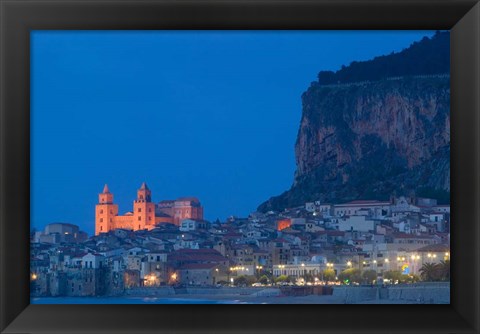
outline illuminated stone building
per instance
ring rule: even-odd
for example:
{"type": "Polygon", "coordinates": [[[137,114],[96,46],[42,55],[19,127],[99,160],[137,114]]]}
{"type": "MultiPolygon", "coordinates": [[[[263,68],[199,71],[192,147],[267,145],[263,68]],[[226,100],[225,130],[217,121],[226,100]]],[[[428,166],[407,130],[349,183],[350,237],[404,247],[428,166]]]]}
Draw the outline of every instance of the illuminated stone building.
{"type": "Polygon", "coordinates": [[[203,208],[198,199],[193,197],[183,198],[171,201],[162,201],[157,205],[151,201],[151,192],[146,183],[143,183],[137,193],[137,197],[133,203],[133,212],[128,212],[123,215],[119,215],[118,205],[113,203],[113,195],[106,184],[104,188],[103,192],[99,194],[99,201],[96,206],[95,215],[95,235],[117,229],[143,230],[146,229],[150,230],[154,228],[160,223],[173,223],[177,225],[184,219],[203,219],[203,208]]]}

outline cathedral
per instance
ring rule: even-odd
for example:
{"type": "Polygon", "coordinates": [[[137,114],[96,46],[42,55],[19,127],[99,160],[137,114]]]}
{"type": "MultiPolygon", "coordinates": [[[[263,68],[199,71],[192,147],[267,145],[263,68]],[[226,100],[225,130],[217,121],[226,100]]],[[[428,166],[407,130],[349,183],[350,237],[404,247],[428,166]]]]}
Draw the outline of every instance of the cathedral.
{"type": "Polygon", "coordinates": [[[113,195],[106,184],[104,187],[103,192],[99,194],[99,201],[96,206],[95,215],[95,235],[117,229],[142,230],[155,228],[158,223],[171,223],[179,225],[183,219],[203,220],[203,208],[197,198],[193,197],[185,197],[174,200],[166,200],[156,204],[151,199],[151,192],[144,181],[137,193],[137,197],[133,203],[133,212],[128,212],[123,215],[118,215],[118,205],[113,203],[113,195]]]}

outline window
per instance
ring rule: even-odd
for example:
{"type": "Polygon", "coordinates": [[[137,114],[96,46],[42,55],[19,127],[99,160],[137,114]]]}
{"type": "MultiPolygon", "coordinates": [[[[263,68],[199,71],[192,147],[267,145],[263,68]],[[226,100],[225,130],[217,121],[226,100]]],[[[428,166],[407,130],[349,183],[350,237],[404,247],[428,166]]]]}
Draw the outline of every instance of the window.
{"type": "Polygon", "coordinates": [[[138,216],[138,221],[141,221],[141,216],[138,216]]]}
{"type": "Polygon", "coordinates": [[[149,207],[148,212],[152,212],[151,207],[150,209],[149,207]]]}
{"type": "Polygon", "coordinates": [[[138,212],[141,212],[141,208],[138,208],[138,212]]]}
{"type": "Polygon", "coordinates": [[[100,222],[103,222],[103,218],[100,218],[100,222]]]}
{"type": "Polygon", "coordinates": [[[99,213],[102,214],[103,214],[103,209],[101,209],[99,213]]]}
{"type": "Polygon", "coordinates": [[[103,231],[103,226],[100,226],[100,231],[103,231]]]}

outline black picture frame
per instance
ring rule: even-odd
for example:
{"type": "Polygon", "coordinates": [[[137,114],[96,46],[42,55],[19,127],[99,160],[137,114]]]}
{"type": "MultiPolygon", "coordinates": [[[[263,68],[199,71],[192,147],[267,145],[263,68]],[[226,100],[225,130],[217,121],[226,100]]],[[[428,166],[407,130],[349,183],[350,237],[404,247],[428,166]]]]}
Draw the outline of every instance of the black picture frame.
{"type": "Polygon", "coordinates": [[[0,332],[5,333],[86,333],[143,332],[178,333],[182,332],[209,333],[223,332],[278,333],[358,333],[362,332],[459,333],[479,333],[480,323],[479,265],[480,111],[480,4],[474,0],[388,1],[347,0],[331,1],[327,0],[307,1],[280,0],[256,1],[238,0],[210,1],[168,0],[148,1],[0,0],[1,50],[1,110],[0,239],[0,332]],[[206,305],[29,305],[30,139],[29,32],[36,29],[119,29],[326,29],[451,29],[451,218],[452,276],[450,305],[206,305]]]}

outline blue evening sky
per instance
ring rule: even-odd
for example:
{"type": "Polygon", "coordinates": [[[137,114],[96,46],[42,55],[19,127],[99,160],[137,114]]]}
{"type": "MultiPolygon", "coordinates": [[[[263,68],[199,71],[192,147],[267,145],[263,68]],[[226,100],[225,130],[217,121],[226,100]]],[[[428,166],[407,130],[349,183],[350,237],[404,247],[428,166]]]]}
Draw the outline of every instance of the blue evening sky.
{"type": "Polygon", "coordinates": [[[223,219],[231,215],[246,216],[265,200],[286,190],[291,186],[295,170],[294,145],[301,115],[301,95],[322,70],[337,70],[343,65],[404,49],[413,42],[434,33],[430,31],[129,31],[32,31],[31,36],[31,219],[33,228],[42,229],[48,223],[60,221],[77,224],[90,235],[94,232],[94,208],[104,184],[108,183],[121,214],[132,209],[132,203],[142,182],[146,181],[151,190],[154,202],[185,196],[197,196],[203,205],[206,220],[223,219]]]}

